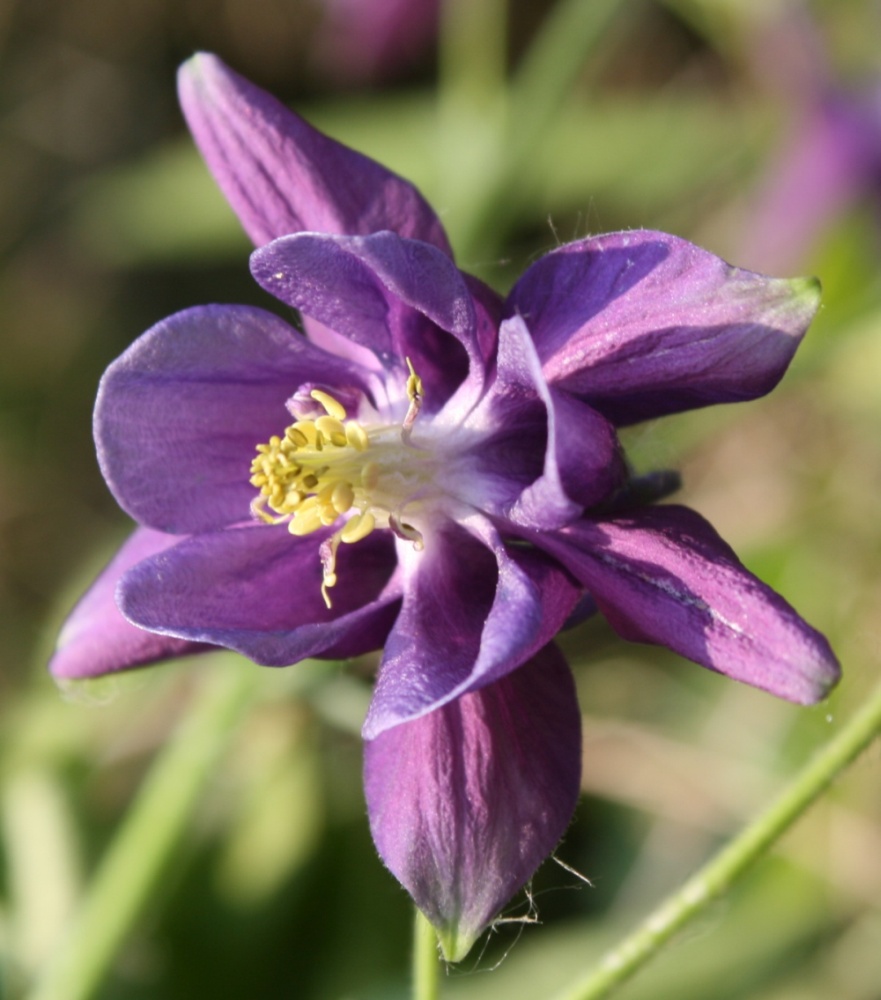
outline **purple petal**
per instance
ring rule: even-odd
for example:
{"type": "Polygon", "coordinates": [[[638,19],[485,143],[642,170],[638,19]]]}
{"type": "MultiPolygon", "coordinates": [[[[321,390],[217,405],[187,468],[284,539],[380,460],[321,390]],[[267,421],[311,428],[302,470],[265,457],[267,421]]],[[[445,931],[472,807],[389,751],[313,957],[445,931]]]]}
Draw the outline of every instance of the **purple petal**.
{"type": "Polygon", "coordinates": [[[121,506],[139,522],[172,533],[188,534],[248,520],[256,490],[250,484],[250,466],[257,445],[282,432],[290,421],[284,404],[303,382],[362,387],[362,377],[353,366],[320,350],[274,315],[251,307],[212,306],[186,310],[159,323],[137,340],[105,371],[95,409],[95,435],[102,472],[121,506]]]}
{"type": "Polygon", "coordinates": [[[207,650],[211,646],[149,632],[128,622],[120,612],[115,599],[116,587],[121,576],[132,566],[180,541],[177,537],[142,528],[133,533],[80,600],[67,619],[60,632],[55,652],[49,664],[50,672],[59,679],[75,679],[90,678],[163,660],[207,650]]]}
{"type": "Polygon", "coordinates": [[[812,703],[823,698],[839,679],[839,665],[825,638],[803,621],[785,600],[747,571],[709,524],[695,512],[680,506],[646,508],[630,516],[598,521],[584,520],[554,535],[544,536],[539,543],[558,557],[592,594],[601,611],[624,639],[661,644],[702,665],[795,702],[812,703]]]}
{"type": "Polygon", "coordinates": [[[426,539],[425,552],[405,552],[402,558],[408,561],[403,607],[387,641],[373,699],[363,729],[364,739],[374,739],[384,730],[425,714],[458,697],[505,676],[552,639],[575,606],[580,592],[565,572],[538,551],[522,549],[508,551],[487,519],[474,515],[463,526],[450,521],[426,539]]]}
{"type": "Polygon", "coordinates": [[[509,296],[509,308],[523,316],[533,335],[549,385],[575,393],[620,426],[709,404],[753,399],[770,391],[781,378],[819,303],[819,287],[813,279],[778,280],[734,268],[715,256],[683,240],[659,232],[637,231],[611,234],[570,244],[541,258],[525,272],[509,296]]]}
{"type": "Polygon", "coordinates": [[[585,508],[601,502],[622,486],[627,472],[614,430],[606,419],[570,394],[548,389],[528,329],[518,316],[503,323],[499,333],[497,376],[489,393],[466,421],[466,425],[485,429],[499,428],[480,443],[478,455],[479,475],[474,477],[476,484],[491,478],[492,494],[482,498],[479,506],[520,526],[540,530],[556,529],[578,517],[585,508]]]}
{"type": "Polygon", "coordinates": [[[475,277],[465,272],[460,272],[468,288],[476,314],[475,339],[480,355],[487,365],[493,358],[496,352],[498,331],[505,314],[505,303],[495,291],[475,277]]]}
{"type": "Polygon", "coordinates": [[[477,938],[556,846],[572,816],[579,790],[581,748],[579,711],[572,677],[560,652],[550,645],[505,678],[464,696],[420,718],[392,728],[365,745],[365,789],[373,838],[382,859],[437,929],[447,961],[463,960],[477,938]]]}
{"type": "Polygon", "coordinates": [[[331,529],[299,538],[290,535],[285,526],[257,525],[195,536],[135,566],[123,579],[117,592],[121,610],[134,624],[191,641],[207,642],[239,651],[259,663],[274,666],[288,665],[310,656],[333,658],[357,655],[382,645],[395,616],[401,588],[395,575],[394,547],[390,533],[378,532],[356,544],[340,546],[337,561],[338,584],[332,589],[333,608],[327,609],[321,595],[322,571],[318,548],[331,529]]]}
{"type": "Polygon", "coordinates": [[[254,244],[259,246],[281,236],[306,230],[329,233],[364,235],[384,229],[427,242],[452,255],[440,220],[415,187],[381,165],[318,132],[266,92],[229,69],[218,57],[200,52],[185,63],[179,71],[179,99],[190,130],[212,173],[254,244]]]}
{"type": "Polygon", "coordinates": [[[425,385],[427,406],[436,411],[471,370],[472,395],[481,389],[485,364],[477,340],[477,316],[465,279],[447,256],[426,243],[401,239],[389,231],[365,237],[337,237],[306,233],[280,239],[256,251],[251,258],[252,273],[266,290],[311,318],[373,352],[385,370],[406,372],[403,359],[409,357],[425,385]]]}

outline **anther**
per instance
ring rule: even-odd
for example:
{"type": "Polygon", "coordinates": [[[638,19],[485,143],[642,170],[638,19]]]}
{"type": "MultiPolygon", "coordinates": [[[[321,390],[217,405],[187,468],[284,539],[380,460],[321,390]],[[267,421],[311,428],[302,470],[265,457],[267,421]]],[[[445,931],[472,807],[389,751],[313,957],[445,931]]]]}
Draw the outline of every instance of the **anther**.
{"type": "Polygon", "coordinates": [[[355,421],[350,421],[345,424],[345,435],[347,443],[358,451],[364,451],[368,448],[369,441],[367,433],[361,425],[355,421]]]}
{"type": "Polygon", "coordinates": [[[406,383],[406,391],[409,401],[409,407],[402,424],[401,437],[404,444],[409,444],[410,440],[411,430],[421,408],[423,397],[423,382],[416,372],[408,356],[405,360],[410,373],[406,383]]]}
{"type": "Polygon", "coordinates": [[[366,537],[374,530],[375,524],[375,517],[369,510],[362,513],[354,515],[345,525],[340,533],[340,537],[341,541],[348,544],[352,544],[361,540],[366,537]]]}
{"type": "Polygon", "coordinates": [[[311,397],[321,404],[328,415],[339,421],[343,421],[346,417],[346,410],[339,401],[329,394],[317,389],[313,389],[310,393],[311,397]]]}
{"type": "Polygon", "coordinates": [[[323,436],[326,440],[338,447],[345,447],[347,440],[346,431],[344,425],[335,417],[328,415],[316,418],[315,426],[319,435],[323,436]]]}
{"type": "Polygon", "coordinates": [[[330,498],[330,502],[338,514],[346,513],[352,506],[354,501],[354,490],[349,482],[342,480],[335,484],[330,498]]]}

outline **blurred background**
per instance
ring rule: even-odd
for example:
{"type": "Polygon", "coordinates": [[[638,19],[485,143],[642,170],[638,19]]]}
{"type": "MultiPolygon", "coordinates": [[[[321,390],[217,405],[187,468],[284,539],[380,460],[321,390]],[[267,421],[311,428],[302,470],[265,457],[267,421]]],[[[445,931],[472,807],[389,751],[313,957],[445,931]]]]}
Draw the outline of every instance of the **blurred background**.
{"type": "MultiPolygon", "coordinates": [[[[557,857],[592,881],[590,887],[550,860],[481,949],[443,982],[445,997],[542,998],[574,976],[745,822],[854,711],[878,676],[881,613],[881,4],[867,0],[788,3],[759,0],[597,0],[582,0],[313,0],[1,0],[0,5],[0,713],[0,997],[26,997],[57,952],[116,833],[129,821],[156,758],[190,782],[182,834],[143,830],[143,843],[170,846],[130,931],[96,980],[97,998],[395,998],[407,996],[410,904],[371,847],[360,783],[360,729],[373,662],[263,670],[223,653],[59,692],[44,670],[65,614],[131,527],[106,490],[94,460],[90,412],[101,371],[135,336],[172,311],[209,301],[274,305],[248,278],[246,240],[194,151],[175,102],[175,67],[197,49],[210,49],[316,124],[415,181],[441,213],[462,266],[504,291],[526,263],[563,241],[618,228],[656,227],[689,238],[738,265],[782,276],[811,272],[823,279],[825,306],[783,383],[767,400],[671,418],[628,431],[627,445],[639,470],[675,466],[685,475],[681,499],[708,517],[748,565],[831,638],[846,675],[828,704],[803,710],[731,683],[659,650],[624,644],[599,620],[563,636],[585,709],[584,797],[557,857]],[[228,716],[221,738],[207,741],[203,770],[176,770],[175,750],[215,696],[228,716]]],[[[688,1000],[878,1000],[881,989],[881,751],[876,744],[747,878],[620,996],[688,1000]]]]}

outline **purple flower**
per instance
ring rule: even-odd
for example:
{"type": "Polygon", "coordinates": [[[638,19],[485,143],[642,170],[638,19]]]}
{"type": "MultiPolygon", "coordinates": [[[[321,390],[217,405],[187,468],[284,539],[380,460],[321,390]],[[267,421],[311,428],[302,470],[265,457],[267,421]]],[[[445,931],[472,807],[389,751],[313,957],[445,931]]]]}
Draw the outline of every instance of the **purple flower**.
{"type": "Polygon", "coordinates": [[[392,77],[402,70],[415,65],[426,54],[438,32],[440,0],[321,0],[323,17],[319,25],[315,42],[316,61],[332,76],[354,83],[392,77]]]}
{"type": "Polygon", "coordinates": [[[878,199],[881,184],[881,79],[874,79],[846,88],[833,72],[818,26],[799,8],[786,8],[777,24],[761,33],[752,48],[758,74],[769,77],[772,88],[779,91],[792,122],[785,139],[772,158],[751,205],[740,214],[748,221],[739,246],[739,257],[773,272],[799,267],[813,252],[821,236],[863,199],[878,199]]]}
{"type": "Polygon", "coordinates": [[[457,961],[558,842],[571,816],[580,784],[580,716],[571,675],[551,640],[587,594],[625,638],[667,646],[709,668],[801,703],[822,698],[839,676],[827,641],[743,566],[700,515],[680,506],[648,507],[670,478],[633,480],[617,442],[615,427],[707,404],[755,398],[779,381],[818,303],[814,282],[773,280],[738,270],[681,239],[655,232],[617,233],[565,245],[531,265],[505,300],[455,267],[441,224],[412,185],[320,134],[211,56],[201,55],[182,68],[181,98],[193,135],[254,243],[251,272],[264,288],[303,316],[307,337],[268,311],[242,306],[200,306],[167,318],[137,340],[104,374],[96,406],[95,433],[102,472],[121,505],[142,526],[74,612],[51,667],[58,678],[86,677],[212,646],[226,646],[270,666],[312,657],[340,658],[385,648],[365,728],[365,790],[374,839],[384,861],[437,928],[446,957],[457,961]]]}

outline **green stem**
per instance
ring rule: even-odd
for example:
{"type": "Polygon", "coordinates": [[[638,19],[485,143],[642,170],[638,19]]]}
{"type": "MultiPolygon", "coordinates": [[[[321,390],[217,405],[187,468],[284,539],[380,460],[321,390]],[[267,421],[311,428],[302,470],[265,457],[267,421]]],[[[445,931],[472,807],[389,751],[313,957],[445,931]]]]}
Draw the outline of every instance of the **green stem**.
{"type": "Polygon", "coordinates": [[[177,734],[157,758],[92,881],[84,902],[55,958],[37,982],[28,1000],[87,1000],[100,985],[116,953],[161,878],[168,861],[182,837],[199,796],[233,730],[251,704],[259,672],[228,663],[206,678],[200,700],[192,707],[177,734]]]}
{"type": "Polygon", "coordinates": [[[558,996],[556,1000],[599,1000],[608,996],[652,958],[668,940],[732,885],[806,810],[828,787],[832,782],[881,732],[881,684],[865,705],[836,736],[818,752],[771,805],[677,891],[659,906],[638,929],[607,954],[597,968],[558,996]]]}
{"type": "Polygon", "coordinates": [[[440,965],[437,935],[434,928],[425,916],[417,909],[415,913],[413,959],[413,1000],[436,1000],[439,996],[439,981],[440,965]]]}

